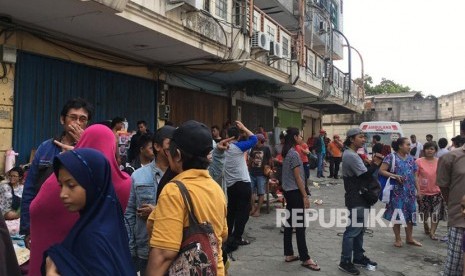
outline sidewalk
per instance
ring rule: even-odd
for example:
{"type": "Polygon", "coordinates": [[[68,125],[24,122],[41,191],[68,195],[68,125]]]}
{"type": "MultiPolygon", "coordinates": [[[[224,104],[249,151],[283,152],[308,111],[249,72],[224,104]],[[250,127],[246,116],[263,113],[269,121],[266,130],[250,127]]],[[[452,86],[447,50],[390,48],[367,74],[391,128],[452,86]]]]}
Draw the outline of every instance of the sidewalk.
{"type": "MultiPolygon", "coordinates": [[[[283,235],[276,226],[276,208],[280,208],[280,203],[274,203],[268,215],[263,207],[261,216],[257,218],[251,217],[246,225],[245,238],[251,241],[250,245],[240,247],[237,251],[233,252],[234,261],[230,262],[229,275],[235,276],[242,275],[330,275],[350,275],[339,271],[338,266],[340,258],[342,237],[338,234],[344,233],[344,228],[322,228],[318,222],[312,222],[306,232],[307,245],[311,257],[317,261],[321,268],[321,272],[315,272],[300,266],[300,262],[285,263],[283,253],[283,235]]],[[[367,256],[378,263],[377,271],[368,271],[362,268],[361,275],[387,275],[391,276],[412,275],[437,275],[442,269],[442,265],[446,255],[447,246],[445,242],[431,240],[423,231],[423,225],[419,223],[414,229],[414,238],[422,243],[423,247],[410,246],[405,244],[405,232],[401,231],[404,244],[402,248],[393,247],[394,237],[392,228],[384,228],[378,227],[369,229],[374,231],[372,235],[365,233],[364,240],[364,247],[367,256]]],[[[311,208],[318,209],[324,208],[325,214],[329,214],[329,208],[344,208],[344,190],[342,180],[316,178],[316,172],[312,170],[310,179],[319,184],[319,189],[311,184],[311,208]],[[322,205],[317,205],[312,202],[318,199],[323,201],[322,205]]],[[[436,235],[440,238],[447,234],[446,222],[441,221],[436,235]]],[[[379,202],[374,206],[378,210],[385,206],[379,202]]],[[[296,243],[294,237],[294,245],[295,255],[298,255],[296,243]]],[[[329,215],[324,221],[329,222],[329,215]]]]}

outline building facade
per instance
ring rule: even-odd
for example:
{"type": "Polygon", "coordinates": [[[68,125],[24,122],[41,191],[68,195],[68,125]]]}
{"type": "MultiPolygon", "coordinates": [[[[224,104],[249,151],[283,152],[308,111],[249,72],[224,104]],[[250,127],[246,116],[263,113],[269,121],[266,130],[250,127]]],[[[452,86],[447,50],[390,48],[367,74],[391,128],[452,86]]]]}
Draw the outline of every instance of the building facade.
{"type": "Polygon", "coordinates": [[[106,120],[120,115],[128,119],[130,129],[134,129],[136,120],[143,119],[149,122],[149,129],[155,129],[169,120],[177,124],[189,119],[196,119],[210,125],[221,125],[226,121],[239,119],[252,128],[262,125],[268,130],[290,126],[302,128],[306,136],[313,135],[321,127],[321,114],[356,113],[362,111],[361,90],[350,78],[350,73],[343,72],[332,65],[332,60],[343,59],[342,38],[338,33],[343,29],[343,1],[339,0],[272,0],[268,1],[238,0],[104,0],[76,1],[28,0],[24,1],[6,0],[0,2],[1,62],[4,74],[0,76],[0,157],[0,168],[3,167],[5,150],[13,148],[20,153],[18,163],[28,163],[30,152],[42,141],[60,132],[59,113],[64,102],[73,97],[84,97],[95,105],[96,113],[93,121],[106,120]]]}
{"type": "Polygon", "coordinates": [[[394,94],[386,94],[366,97],[364,105],[364,111],[360,114],[345,114],[327,115],[323,116],[323,126],[327,129],[330,134],[344,134],[347,129],[360,125],[360,123],[368,121],[394,121],[400,123],[405,135],[409,137],[411,134],[415,134],[420,142],[426,142],[426,134],[432,134],[435,141],[443,137],[449,140],[453,137],[460,134],[460,121],[465,119],[465,109],[463,108],[465,101],[465,90],[456,92],[441,96],[438,98],[431,96],[424,97],[420,92],[414,92],[394,94]]]}

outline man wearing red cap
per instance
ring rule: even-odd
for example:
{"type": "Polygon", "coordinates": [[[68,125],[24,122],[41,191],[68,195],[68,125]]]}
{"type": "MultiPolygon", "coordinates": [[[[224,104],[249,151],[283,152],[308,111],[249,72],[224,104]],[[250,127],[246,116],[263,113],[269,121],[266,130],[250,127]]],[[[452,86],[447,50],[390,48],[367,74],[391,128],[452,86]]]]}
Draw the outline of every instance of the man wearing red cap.
{"type": "Polygon", "coordinates": [[[318,157],[317,177],[320,178],[324,177],[323,174],[323,170],[324,158],[326,155],[326,146],[325,144],[326,132],[323,128],[322,130],[321,128],[319,137],[316,138],[314,144],[313,151],[318,157]]]}

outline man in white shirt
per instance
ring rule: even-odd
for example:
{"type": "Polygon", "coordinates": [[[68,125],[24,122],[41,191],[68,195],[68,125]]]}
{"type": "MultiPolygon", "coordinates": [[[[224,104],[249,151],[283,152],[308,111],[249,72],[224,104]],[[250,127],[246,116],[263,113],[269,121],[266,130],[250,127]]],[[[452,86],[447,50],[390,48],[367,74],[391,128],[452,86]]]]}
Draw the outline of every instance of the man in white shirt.
{"type": "Polygon", "coordinates": [[[413,134],[410,136],[411,142],[411,146],[410,155],[411,155],[415,158],[413,159],[417,159],[419,158],[421,153],[423,149],[423,145],[419,142],[417,142],[416,137],[417,136],[413,134]]]}

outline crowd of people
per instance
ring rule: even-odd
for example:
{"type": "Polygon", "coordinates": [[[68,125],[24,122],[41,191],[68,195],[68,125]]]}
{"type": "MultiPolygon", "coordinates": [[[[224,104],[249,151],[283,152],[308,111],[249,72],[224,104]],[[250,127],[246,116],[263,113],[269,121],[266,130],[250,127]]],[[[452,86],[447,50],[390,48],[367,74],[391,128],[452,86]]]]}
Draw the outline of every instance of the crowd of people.
{"type": "Polygon", "coordinates": [[[268,179],[275,171],[272,155],[268,142],[267,133],[260,127],[255,134],[239,121],[226,125],[226,136],[221,137],[219,127],[209,128],[200,122],[188,121],[177,127],[166,125],[151,134],[144,120],[137,122],[138,131],[132,138],[127,156],[120,156],[118,136],[125,123],[124,117],[116,117],[110,122],[104,122],[88,125],[94,112],[93,107],[84,99],[73,99],[66,103],[59,116],[64,133],[45,141],[39,146],[25,177],[21,167],[15,167],[8,172],[8,183],[1,184],[0,206],[10,234],[15,230],[24,237],[25,246],[30,249],[29,263],[21,268],[31,275],[132,275],[138,272],[142,275],[162,275],[167,272],[197,269],[214,271],[213,275],[224,275],[227,253],[236,248],[251,243],[242,237],[249,216],[259,216],[268,179]],[[194,221],[198,221],[200,226],[207,222],[211,230],[209,238],[215,237],[215,242],[204,253],[211,258],[199,257],[200,266],[193,268],[185,267],[177,261],[185,253],[186,229],[194,221]],[[180,185],[186,189],[188,202],[180,185]],[[185,215],[188,210],[192,215],[192,220],[185,215]]]}
{"type": "MultiPolygon", "coordinates": [[[[371,201],[370,192],[376,195],[383,194],[383,189],[387,189],[388,195],[383,218],[393,223],[394,241],[393,246],[402,248],[401,226],[405,226],[406,240],[406,245],[422,247],[421,243],[413,238],[413,228],[416,224],[418,216],[423,223],[425,233],[433,240],[437,240],[436,231],[440,220],[447,220],[448,226],[448,236],[442,239],[449,242],[443,275],[464,275],[465,243],[464,235],[465,217],[465,150],[465,120],[461,124],[461,135],[452,138],[453,145],[447,149],[447,139],[442,138],[436,143],[430,133],[426,137],[427,141],[424,145],[417,141],[415,135],[411,135],[410,139],[406,137],[401,137],[394,141],[387,151],[377,135],[373,135],[372,148],[372,159],[368,162],[363,150],[366,143],[366,135],[358,128],[348,130],[342,160],[342,165],[345,192],[345,205],[351,210],[350,217],[363,225],[368,210],[377,200],[371,201]]],[[[341,260],[338,269],[353,275],[359,275],[361,271],[355,266],[361,266],[371,270],[378,264],[364,255],[363,243],[364,227],[356,226],[349,224],[343,236],[341,260]]]]}
{"type": "Polygon", "coordinates": [[[143,119],[137,122],[138,131],[132,138],[124,163],[119,154],[117,136],[124,124],[124,118],[116,116],[110,124],[97,123],[88,126],[94,112],[93,107],[84,99],[73,99],[66,103],[59,116],[64,133],[41,143],[25,176],[23,168],[15,167],[8,172],[8,182],[0,184],[1,234],[0,260],[6,264],[0,268],[0,275],[22,275],[11,255],[11,241],[8,236],[16,231],[23,235],[25,246],[30,249],[29,263],[21,268],[31,275],[169,275],[226,275],[231,251],[251,243],[243,234],[250,217],[260,217],[265,193],[277,193],[268,184],[277,182],[290,215],[282,228],[284,262],[300,261],[302,267],[315,271],[322,270],[311,256],[306,243],[305,222],[293,217],[294,212],[310,208],[309,176],[311,168],[315,167],[318,178],[324,178],[325,162],[329,163],[329,178],[344,178],[345,204],[350,211],[350,218],[363,226],[348,224],[343,235],[339,269],[353,275],[361,274],[357,266],[373,270],[378,264],[366,256],[363,247],[365,214],[378,200],[382,178],[393,180],[383,219],[394,222],[394,247],[402,247],[401,225],[405,225],[405,244],[413,246],[423,246],[412,236],[417,213],[421,214],[425,233],[433,240],[437,240],[436,232],[439,221],[448,219],[449,229],[448,239],[449,243],[444,275],[462,275],[463,268],[465,196],[464,141],[465,123],[461,123],[462,135],[452,138],[452,147],[447,147],[447,139],[442,138],[436,143],[429,134],[424,145],[417,141],[415,136],[399,138],[390,145],[383,145],[377,135],[373,136],[371,157],[359,151],[367,144],[365,133],[356,128],[348,130],[344,142],[338,134],[329,139],[325,130],[321,129],[317,137],[310,137],[305,143],[300,129],[291,127],[279,133],[279,143],[274,144],[261,125],[253,132],[240,121],[225,124],[222,129],[191,120],[176,127],[168,124],[151,133],[143,119]],[[298,255],[294,253],[292,241],[293,232],[296,236],[298,255]]]}

